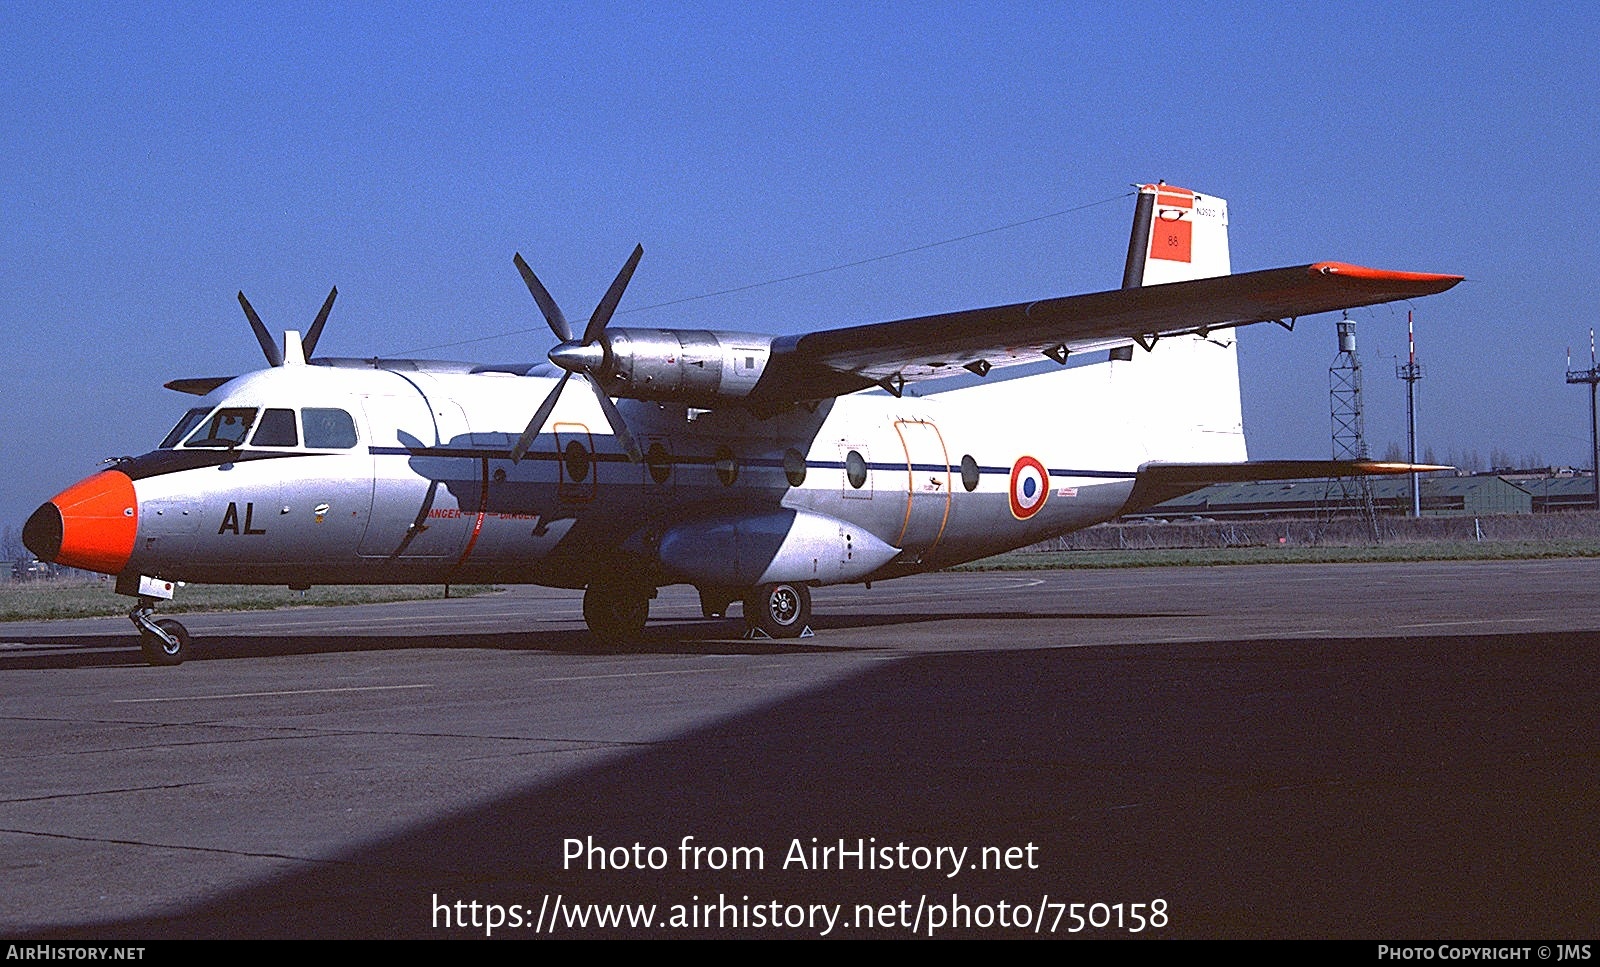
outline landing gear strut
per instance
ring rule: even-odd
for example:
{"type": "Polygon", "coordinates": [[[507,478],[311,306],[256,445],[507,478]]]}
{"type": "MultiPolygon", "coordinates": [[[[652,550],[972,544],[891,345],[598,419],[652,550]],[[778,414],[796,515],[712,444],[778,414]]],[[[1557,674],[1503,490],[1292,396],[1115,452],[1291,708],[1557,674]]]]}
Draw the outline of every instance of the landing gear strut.
{"type": "Polygon", "coordinates": [[[174,666],[180,664],[190,653],[190,636],[186,628],[176,620],[168,618],[156,619],[155,613],[156,598],[140,596],[129,617],[140,631],[140,647],[146,662],[153,666],[174,666]]]}
{"type": "Polygon", "coordinates": [[[596,582],[588,585],[583,598],[583,615],[589,630],[607,646],[631,644],[641,638],[648,616],[649,601],[654,595],[654,590],[646,586],[629,584],[605,584],[596,582]]]}
{"type": "Polygon", "coordinates": [[[761,585],[749,592],[744,598],[744,616],[753,637],[757,632],[771,638],[787,639],[810,635],[811,598],[809,589],[805,584],[784,582],[761,585]]]}

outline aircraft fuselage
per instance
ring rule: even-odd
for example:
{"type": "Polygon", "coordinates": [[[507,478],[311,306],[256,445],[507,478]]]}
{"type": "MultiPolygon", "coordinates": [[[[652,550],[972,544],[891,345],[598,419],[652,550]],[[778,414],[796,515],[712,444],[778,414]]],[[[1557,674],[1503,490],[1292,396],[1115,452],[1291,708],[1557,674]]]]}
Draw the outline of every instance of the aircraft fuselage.
{"type": "Polygon", "coordinates": [[[244,424],[237,447],[192,437],[136,458],[106,473],[131,478],[133,528],[122,523],[127,556],[117,568],[177,581],[277,584],[523,582],[582,587],[598,572],[632,570],[651,582],[741,586],[762,577],[821,585],[894,576],[981,557],[1111,517],[1124,504],[1143,451],[1078,453],[1031,432],[1021,444],[1012,419],[951,404],[954,400],[862,394],[790,410],[765,420],[739,409],[693,413],[680,405],[626,401],[623,406],[645,461],[633,463],[614,443],[602,413],[582,395],[565,399],[526,456],[513,462],[509,451],[529,407],[550,385],[546,379],[508,375],[349,370],[309,366],[271,369],[234,380],[198,404],[205,421],[227,412],[244,424]],[[798,548],[750,542],[749,528],[800,531],[798,548]],[[289,435],[265,434],[271,411],[289,435]],[[332,439],[314,423],[336,423],[332,439]]]}

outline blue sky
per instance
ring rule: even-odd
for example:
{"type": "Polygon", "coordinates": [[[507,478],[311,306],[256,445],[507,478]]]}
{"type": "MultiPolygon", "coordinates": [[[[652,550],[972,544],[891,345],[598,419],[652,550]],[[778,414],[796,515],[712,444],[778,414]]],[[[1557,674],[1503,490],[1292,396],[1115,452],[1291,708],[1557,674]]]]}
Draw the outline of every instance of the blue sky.
{"type": "MultiPolygon", "coordinates": [[[[579,4],[436,5],[0,3],[0,230],[0,379],[5,387],[0,522],[17,528],[35,505],[112,455],[151,449],[189,402],[160,384],[175,377],[243,372],[262,363],[233,295],[243,288],[271,329],[306,328],[332,284],[341,291],[320,352],[508,360],[541,358],[551,341],[510,260],[520,249],[573,318],[585,318],[635,241],[647,251],[622,308],[626,310],[859,260],[1113,198],[1157,178],[1228,198],[1236,271],[1329,259],[1468,276],[1454,292],[1415,303],[1422,363],[1420,435],[1437,455],[1495,449],[1567,463],[1587,462],[1587,399],[1562,381],[1566,345],[1586,352],[1599,247],[1587,185],[1599,144],[1595,7],[1533,4],[579,4]]],[[[623,316],[630,324],[791,332],[1116,287],[1133,203],[1127,199],[849,270],[623,316]]],[[[1247,431],[1255,457],[1325,456],[1329,447],[1327,367],[1334,354],[1333,316],[1306,319],[1293,334],[1258,326],[1242,335],[1247,431]]],[[[1404,305],[1356,312],[1367,370],[1368,435],[1376,451],[1404,439],[1404,398],[1392,357],[1404,353],[1404,305]]]]}

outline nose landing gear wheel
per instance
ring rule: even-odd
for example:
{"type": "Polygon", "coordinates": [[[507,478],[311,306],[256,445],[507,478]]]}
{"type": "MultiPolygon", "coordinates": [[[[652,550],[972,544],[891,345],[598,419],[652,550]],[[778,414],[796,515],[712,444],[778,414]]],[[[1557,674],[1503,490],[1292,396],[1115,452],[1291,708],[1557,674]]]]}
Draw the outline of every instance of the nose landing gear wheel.
{"type": "Polygon", "coordinates": [[[145,631],[140,634],[140,643],[141,651],[147,663],[153,666],[174,666],[180,664],[190,653],[190,635],[181,623],[173,619],[157,619],[154,623],[175,640],[168,642],[153,632],[145,631]]]}
{"type": "Polygon", "coordinates": [[[810,635],[811,598],[808,586],[803,584],[786,582],[762,585],[749,592],[744,599],[745,620],[750,629],[775,639],[791,639],[810,635]]]}

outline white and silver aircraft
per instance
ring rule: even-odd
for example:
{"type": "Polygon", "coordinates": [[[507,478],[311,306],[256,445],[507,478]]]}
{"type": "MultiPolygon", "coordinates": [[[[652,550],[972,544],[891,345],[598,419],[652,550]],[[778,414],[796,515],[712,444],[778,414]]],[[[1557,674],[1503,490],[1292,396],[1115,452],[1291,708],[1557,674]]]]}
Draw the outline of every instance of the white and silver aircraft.
{"type": "Polygon", "coordinates": [[[710,617],[739,599],[752,633],[794,638],[808,629],[811,586],[880,580],[952,565],[1037,542],[1218,482],[1407,471],[1407,465],[1327,461],[1246,461],[1233,327],[1443,292],[1460,276],[1383,271],[1330,262],[1230,275],[1225,201],[1162,183],[1139,188],[1122,289],[788,336],[607,326],[643,251],[637,247],[580,333],[518,254],[514,261],[559,342],[546,363],[505,366],[420,360],[315,358],[336,289],[304,338],[287,331],[279,348],[242,294],[238,297],[272,367],[240,377],[174,380],[168,387],[202,396],[154,451],[119,462],[55,495],[25,522],[24,543],[43,560],[115,575],[151,664],[181,663],[190,648],[186,629],[154,612],[180,582],[279,584],[497,582],[584,588],[583,615],[593,634],[615,643],[640,634],[658,587],[692,584],[710,617]],[[992,370],[1043,362],[1016,379],[992,370]],[[588,391],[567,389],[574,374],[588,391]]]}

